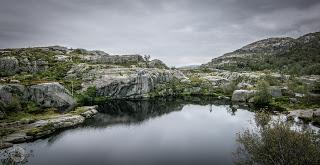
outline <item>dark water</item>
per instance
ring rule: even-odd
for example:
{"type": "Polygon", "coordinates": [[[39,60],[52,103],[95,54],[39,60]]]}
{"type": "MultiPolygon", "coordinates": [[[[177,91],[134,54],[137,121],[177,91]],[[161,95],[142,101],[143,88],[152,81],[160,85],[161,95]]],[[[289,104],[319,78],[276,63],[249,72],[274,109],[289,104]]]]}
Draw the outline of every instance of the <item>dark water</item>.
{"type": "Polygon", "coordinates": [[[235,141],[236,133],[240,132],[247,128],[253,127],[253,120],[254,114],[244,109],[232,110],[228,104],[224,102],[201,98],[173,99],[167,100],[161,99],[150,101],[114,101],[104,105],[100,106],[100,113],[93,119],[85,123],[83,126],[73,129],[66,130],[48,138],[29,143],[19,144],[29,152],[32,151],[32,155],[28,157],[28,164],[52,164],[56,165],[61,164],[128,164],[132,165],[139,164],[233,164],[232,153],[237,149],[237,144],[235,141]]]}

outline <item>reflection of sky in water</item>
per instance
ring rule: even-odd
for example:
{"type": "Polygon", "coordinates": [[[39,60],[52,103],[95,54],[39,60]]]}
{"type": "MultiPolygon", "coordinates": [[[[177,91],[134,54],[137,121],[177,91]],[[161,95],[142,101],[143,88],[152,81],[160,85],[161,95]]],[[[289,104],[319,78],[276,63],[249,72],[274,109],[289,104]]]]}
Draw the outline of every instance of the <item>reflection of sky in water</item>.
{"type": "Polygon", "coordinates": [[[29,159],[30,164],[132,164],[171,164],[175,163],[194,164],[222,164],[228,164],[232,163],[232,153],[236,148],[235,138],[237,133],[247,128],[252,128],[253,113],[245,110],[237,110],[233,116],[227,106],[222,105],[218,106],[212,105],[212,112],[210,112],[210,106],[190,105],[185,105],[181,111],[176,111],[157,117],[147,119],[141,123],[137,124],[120,124],[95,127],[89,126],[67,130],[55,136],[46,139],[34,141],[33,143],[21,144],[34,151],[34,156],[29,159]]]}

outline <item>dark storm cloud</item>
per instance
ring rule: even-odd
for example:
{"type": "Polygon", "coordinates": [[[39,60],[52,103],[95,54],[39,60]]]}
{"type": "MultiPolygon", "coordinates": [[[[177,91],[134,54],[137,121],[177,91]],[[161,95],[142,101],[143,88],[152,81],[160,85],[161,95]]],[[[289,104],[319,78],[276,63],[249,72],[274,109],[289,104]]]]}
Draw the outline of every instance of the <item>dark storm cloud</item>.
{"type": "Polygon", "coordinates": [[[113,54],[126,54],[131,53],[150,54],[155,58],[160,58],[170,65],[176,65],[197,64],[207,62],[212,58],[233,50],[253,41],[267,37],[276,36],[289,36],[296,37],[306,33],[320,30],[320,0],[314,0],[89,0],[4,0],[0,0],[0,47],[21,47],[53,45],[57,44],[72,47],[78,47],[90,49],[100,49],[113,54]]]}

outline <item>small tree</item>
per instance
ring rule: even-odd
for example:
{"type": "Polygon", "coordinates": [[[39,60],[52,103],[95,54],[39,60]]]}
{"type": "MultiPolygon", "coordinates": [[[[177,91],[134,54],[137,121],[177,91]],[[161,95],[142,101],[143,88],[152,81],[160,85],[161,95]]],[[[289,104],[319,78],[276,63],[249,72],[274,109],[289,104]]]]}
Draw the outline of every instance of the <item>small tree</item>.
{"type": "Polygon", "coordinates": [[[146,64],[146,67],[149,67],[150,57],[150,55],[144,55],[144,59],[146,64]]]}
{"type": "Polygon", "coordinates": [[[253,101],[256,106],[264,106],[269,105],[269,102],[270,104],[272,98],[271,94],[269,90],[270,85],[266,82],[267,81],[262,80],[260,82],[259,80],[257,87],[257,91],[254,96],[253,101]]]}

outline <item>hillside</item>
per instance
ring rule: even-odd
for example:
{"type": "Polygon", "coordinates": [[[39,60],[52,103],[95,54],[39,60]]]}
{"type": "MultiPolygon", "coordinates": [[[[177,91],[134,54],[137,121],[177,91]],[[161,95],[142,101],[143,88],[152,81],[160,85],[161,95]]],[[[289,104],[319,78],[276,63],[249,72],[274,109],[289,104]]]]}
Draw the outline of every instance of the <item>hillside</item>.
{"type": "Polygon", "coordinates": [[[287,74],[304,75],[320,74],[320,31],[315,33],[310,33],[295,39],[287,37],[283,38],[271,38],[258,41],[245,46],[233,52],[224,54],[224,55],[217,58],[212,59],[212,61],[206,64],[202,65],[202,67],[207,68],[212,68],[228,70],[233,71],[259,71],[268,70],[285,73],[287,74]]]}

